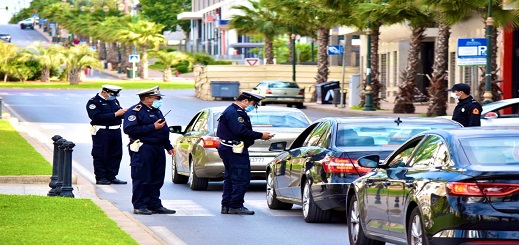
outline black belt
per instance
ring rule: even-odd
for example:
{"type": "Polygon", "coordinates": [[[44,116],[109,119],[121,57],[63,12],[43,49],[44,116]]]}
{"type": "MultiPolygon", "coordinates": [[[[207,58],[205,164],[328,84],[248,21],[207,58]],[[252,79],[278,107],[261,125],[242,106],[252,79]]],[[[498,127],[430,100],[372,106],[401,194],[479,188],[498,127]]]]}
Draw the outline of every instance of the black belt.
{"type": "Polygon", "coordinates": [[[153,145],[158,146],[164,146],[164,143],[156,142],[145,141],[141,140],[140,142],[144,143],[145,144],[153,145]]]}

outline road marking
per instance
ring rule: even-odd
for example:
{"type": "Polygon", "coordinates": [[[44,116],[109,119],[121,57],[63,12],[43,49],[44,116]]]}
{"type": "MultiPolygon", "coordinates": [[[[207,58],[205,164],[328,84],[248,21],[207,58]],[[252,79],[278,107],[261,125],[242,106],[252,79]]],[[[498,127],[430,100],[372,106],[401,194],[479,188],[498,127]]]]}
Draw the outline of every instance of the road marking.
{"type": "Polygon", "coordinates": [[[163,205],[167,208],[173,209],[176,210],[176,214],[173,215],[175,216],[216,216],[210,212],[210,211],[197,204],[195,201],[191,200],[162,200],[163,205]]]}
{"type": "Polygon", "coordinates": [[[183,245],[185,245],[188,244],[183,241],[173,233],[163,226],[149,226],[150,229],[154,232],[168,244],[183,245]]]}

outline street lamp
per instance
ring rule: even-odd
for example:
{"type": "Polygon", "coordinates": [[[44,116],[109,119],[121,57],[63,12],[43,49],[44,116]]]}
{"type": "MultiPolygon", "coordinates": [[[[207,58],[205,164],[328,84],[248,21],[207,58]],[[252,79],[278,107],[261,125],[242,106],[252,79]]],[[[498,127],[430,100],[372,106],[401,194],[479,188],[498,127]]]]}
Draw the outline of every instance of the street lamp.
{"type": "Polygon", "coordinates": [[[295,27],[296,26],[292,25],[292,36],[291,34],[292,44],[292,80],[294,82],[296,82],[296,46],[295,48],[296,44],[295,42],[296,36],[295,31],[295,27]]]}
{"type": "Polygon", "coordinates": [[[315,61],[314,50],[315,39],[313,37],[311,40],[311,61],[313,62],[315,61]]]}
{"type": "MultiPolygon", "coordinates": [[[[104,58],[105,60],[104,65],[104,69],[108,69],[107,51],[106,43],[107,42],[103,41],[104,47],[104,58]]],[[[109,8],[106,4],[102,9],[105,14],[105,18],[106,18],[106,14],[109,10],[109,8]]]]}
{"type": "Polygon", "coordinates": [[[491,102],[492,102],[491,81],[492,69],[491,65],[492,51],[492,35],[493,30],[494,20],[492,17],[492,0],[489,0],[488,13],[487,19],[486,21],[487,29],[486,38],[487,42],[486,61],[486,72],[485,76],[486,80],[485,87],[485,91],[483,95],[484,99],[483,98],[482,104],[487,104],[491,102]]]}
{"type": "Polygon", "coordinates": [[[371,83],[371,35],[372,31],[370,27],[370,23],[368,23],[368,27],[366,31],[367,39],[367,70],[366,68],[367,78],[365,92],[365,101],[364,106],[362,110],[365,111],[374,111],[375,109],[372,102],[373,97],[371,83]]]}

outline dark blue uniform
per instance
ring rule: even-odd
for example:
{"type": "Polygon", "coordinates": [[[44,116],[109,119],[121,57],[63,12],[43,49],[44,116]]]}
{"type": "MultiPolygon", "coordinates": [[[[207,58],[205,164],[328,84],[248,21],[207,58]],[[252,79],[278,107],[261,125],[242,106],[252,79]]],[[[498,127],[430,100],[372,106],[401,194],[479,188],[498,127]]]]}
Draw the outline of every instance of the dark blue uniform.
{"type": "Polygon", "coordinates": [[[91,120],[90,124],[93,125],[93,133],[92,137],[93,145],[91,154],[93,158],[94,174],[97,181],[105,179],[106,180],[114,180],[118,174],[122,157],[122,142],[120,126],[122,121],[122,116],[116,118],[115,113],[120,109],[122,109],[117,99],[113,100],[106,100],[98,94],[88,101],[86,107],[88,115],[91,120]]]}
{"type": "Polygon", "coordinates": [[[481,126],[481,116],[482,108],[480,104],[471,96],[464,99],[460,99],[458,103],[453,112],[452,120],[457,121],[465,127],[481,126]]]}
{"type": "Polygon", "coordinates": [[[239,208],[243,207],[245,193],[246,189],[250,182],[250,162],[248,148],[252,145],[256,139],[261,139],[262,133],[253,131],[250,119],[246,112],[240,107],[234,103],[227,107],[220,117],[217,130],[217,135],[224,144],[218,145],[218,152],[224,164],[225,168],[222,201],[221,203],[222,207],[239,208]],[[238,154],[233,152],[232,147],[226,146],[232,144],[232,141],[243,141],[244,145],[243,154],[238,154]]]}
{"type": "Polygon", "coordinates": [[[138,152],[129,150],[131,161],[131,173],[133,188],[132,202],[135,209],[157,209],[163,207],[160,198],[160,190],[164,182],[166,166],[165,149],[169,150],[173,149],[169,139],[169,129],[166,123],[162,129],[155,129],[154,123],[159,119],[163,119],[163,114],[159,109],[151,108],[140,102],[127,110],[124,116],[124,131],[130,138],[130,144],[136,140],[140,140],[143,143],[138,152]]]}

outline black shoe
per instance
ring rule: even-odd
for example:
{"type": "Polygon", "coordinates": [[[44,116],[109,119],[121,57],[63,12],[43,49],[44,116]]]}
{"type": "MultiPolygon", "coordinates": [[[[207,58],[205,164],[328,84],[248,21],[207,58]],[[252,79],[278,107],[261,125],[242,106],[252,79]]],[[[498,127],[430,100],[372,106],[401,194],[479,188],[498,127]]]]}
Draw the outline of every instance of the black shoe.
{"type": "Polygon", "coordinates": [[[97,180],[96,183],[98,185],[110,185],[112,182],[105,179],[99,179],[101,180],[97,180]]]}
{"type": "Polygon", "coordinates": [[[152,209],[151,212],[157,214],[174,214],[177,212],[174,210],[168,209],[164,207],[161,207],[157,209],[152,209]]]}
{"type": "Polygon", "coordinates": [[[127,184],[127,181],[120,180],[116,178],[114,179],[109,181],[110,183],[115,184],[127,184]]]}
{"type": "Polygon", "coordinates": [[[145,208],[140,208],[142,209],[134,209],[134,214],[147,215],[151,215],[152,213],[153,212],[145,208]]]}
{"type": "Polygon", "coordinates": [[[221,214],[228,214],[229,212],[229,207],[222,206],[221,209],[221,214]]]}
{"type": "Polygon", "coordinates": [[[242,208],[229,208],[228,213],[228,214],[232,214],[249,215],[253,215],[256,213],[253,211],[249,210],[245,207],[240,207],[242,208]]]}

